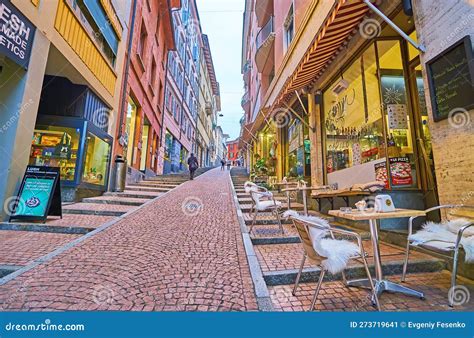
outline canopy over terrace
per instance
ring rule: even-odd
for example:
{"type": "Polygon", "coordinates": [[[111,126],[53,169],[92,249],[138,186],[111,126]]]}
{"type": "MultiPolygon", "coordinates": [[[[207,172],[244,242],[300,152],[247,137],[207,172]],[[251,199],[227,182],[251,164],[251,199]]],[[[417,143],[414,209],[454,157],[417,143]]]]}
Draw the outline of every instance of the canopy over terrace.
{"type": "MultiPolygon", "coordinates": [[[[281,107],[285,107],[290,101],[297,91],[310,86],[322,75],[324,71],[347,43],[347,41],[357,32],[357,28],[371,9],[361,0],[337,0],[334,5],[333,8],[318,32],[293,73],[287,80],[280,91],[277,99],[271,104],[271,108],[265,108],[260,111],[256,119],[251,125],[251,131],[254,133],[261,129],[262,123],[265,120],[272,119],[276,112],[281,112],[281,107]],[[262,114],[265,118],[259,118],[262,114]]],[[[243,134],[244,140],[248,141],[251,139],[244,139],[248,135],[243,134]]]]}

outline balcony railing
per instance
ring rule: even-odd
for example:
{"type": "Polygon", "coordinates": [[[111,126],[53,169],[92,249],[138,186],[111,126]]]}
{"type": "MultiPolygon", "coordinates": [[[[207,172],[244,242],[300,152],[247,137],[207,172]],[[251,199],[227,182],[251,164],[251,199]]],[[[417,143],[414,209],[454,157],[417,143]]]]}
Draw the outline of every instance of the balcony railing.
{"type": "Polygon", "coordinates": [[[256,44],[257,50],[261,48],[265,43],[270,35],[275,32],[274,31],[274,22],[273,24],[274,18],[275,17],[271,16],[265,25],[261,28],[256,37],[256,44]]]}
{"type": "Polygon", "coordinates": [[[241,104],[242,108],[246,109],[250,101],[250,95],[248,91],[246,91],[241,100],[241,104]]]}

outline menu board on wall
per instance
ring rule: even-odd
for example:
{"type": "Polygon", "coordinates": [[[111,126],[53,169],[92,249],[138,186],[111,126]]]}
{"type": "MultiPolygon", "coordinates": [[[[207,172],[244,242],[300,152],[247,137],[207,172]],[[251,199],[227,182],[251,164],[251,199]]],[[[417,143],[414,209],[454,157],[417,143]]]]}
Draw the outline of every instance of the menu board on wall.
{"type": "Polygon", "coordinates": [[[18,199],[13,207],[12,214],[9,220],[16,219],[35,221],[45,221],[48,215],[57,216],[62,216],[60,184],[60,170],[56,167],[28,166],[22,181],[18,194],[18,199]]]}
{"type": "Polygon", "coordinates": [[[388,117],[389,127],[391,129],[408,129],[407,110],[407,105],[405,104],[387,104],[388,117]]]}
{"type": "Polygon", "coordinates": [[[437,56],[426,63],[430,93],[432,104],[434,121],[439,121],[448,118],[450,113],[462,109],[469,110],[474,108],[474,87],[473,83],[474,77],[474,70],[472,46],[470,36],[466,36],[457,42],[437,56]]]}

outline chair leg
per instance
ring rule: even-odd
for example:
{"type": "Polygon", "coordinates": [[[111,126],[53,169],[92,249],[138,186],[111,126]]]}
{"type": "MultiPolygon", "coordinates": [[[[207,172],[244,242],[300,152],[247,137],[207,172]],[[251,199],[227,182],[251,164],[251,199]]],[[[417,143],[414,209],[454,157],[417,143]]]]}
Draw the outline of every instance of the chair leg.
{"type": "Polygon", "coordinates": [[[320,291],[321,287],[326,271],[323,269],[321,269],[321,271],[317,286],[312,301],[311,306],[308,311],[313,311],[313,310],[315,306],[318,295],[320,291]]]}
{"type": "Polygon", "coordinates": [[[284,231],[281,221],[279,213],[279,209],[275,209],[275,212],[274,210],[276,217],[279,227],[280,231],[281,231],[282,235],[284,235],[284,231]]]}
{"type": "Polygon", "coordinates": [[[302,272],[306,258],[306,254],[304,254],[302,259],[298,273],[296,279],[294,287],[292,293],[295,297],[296,293],[296,292],[299,282],[302,272]]]}
{"type": "Polygon", "coordinates": [[[366,258],[363,255],[362,257],[363,263],[367,274],[370,285],[372,292],[373,298],[375,301],[377,309],[378,311],[382,310],[380,308],[379,298],[378,300],[377,290],[375,288],[373,280],[370,272],[366,258]]]}
{"type": "Polygon", "coordinates": [[[401,282],[404,282],[405,280],[408,264],[409,259],[410,243],[411,242],[407,241],[406,251],[405,254],[405,258],[402,273],[401,282]]]}
{"type": "Polygon", "coordinates": [[[253,233],[252,232],[252,230],[256,222],[258,211],[255,207],[255,211],[253,216],[252,223],[249,230],[249,234],[253,233]]]}
{"type": "Polygon", "coordinates": [[[346,286],[347,286],[347,280],[346,275],[344,270],[341,271],[341,272],[343,284],[346,286]]]}
{"type": "Polygon", "coordinates": [[[454,289],[456,285],[457,274],[458,262],[459,247],[455,249],[453,259],[453,269],[451,277],[451,291],[449,294],[449,299],[448,299],[450,307],[454,307],[454,289]]]}

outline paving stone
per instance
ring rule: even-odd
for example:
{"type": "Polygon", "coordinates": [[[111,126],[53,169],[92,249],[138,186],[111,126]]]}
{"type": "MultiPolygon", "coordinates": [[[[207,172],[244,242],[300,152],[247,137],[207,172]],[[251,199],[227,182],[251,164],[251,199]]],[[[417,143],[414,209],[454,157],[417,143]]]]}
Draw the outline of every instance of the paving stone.
{"type": "Polygon", "coordinates": [[[23,273],[0,287],[0,307],[6,310],[28,310],[32,311],[49,310],[136,310],[183,311],[187,309],[197,311],[234,311],[257,310],[257,303],[231,191],[229,173],[214,170],[182,185],[160,198],[50,260],[23,273]]]}

